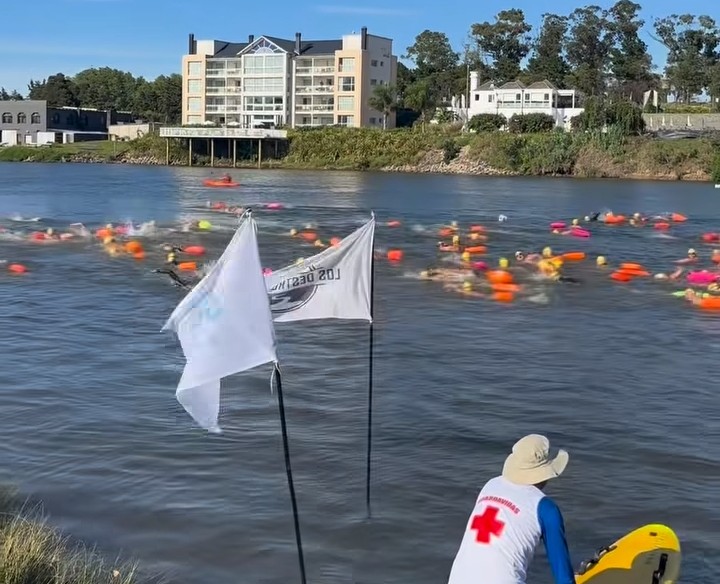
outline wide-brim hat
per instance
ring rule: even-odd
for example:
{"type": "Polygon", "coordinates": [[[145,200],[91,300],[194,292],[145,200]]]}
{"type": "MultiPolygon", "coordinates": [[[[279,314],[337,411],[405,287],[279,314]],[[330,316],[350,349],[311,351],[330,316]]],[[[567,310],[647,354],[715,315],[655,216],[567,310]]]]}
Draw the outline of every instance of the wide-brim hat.
{"type": "Polygon", "coordinates": [[[502,474],[506,479],[514,483],[524,485],[536,485],[560,476],[566,468],[569,461],[569,455],[567,451],[560,449],[554,458],[550,458],[550,442],[545,436],[532,434],[522,438],[513,446],[512,453],[506,458],[502,474]]]}

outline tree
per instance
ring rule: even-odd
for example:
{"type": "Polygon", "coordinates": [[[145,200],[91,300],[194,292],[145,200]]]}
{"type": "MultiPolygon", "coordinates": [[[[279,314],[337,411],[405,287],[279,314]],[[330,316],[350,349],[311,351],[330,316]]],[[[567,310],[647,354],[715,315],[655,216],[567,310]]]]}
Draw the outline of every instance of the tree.
{"type": "Polygon", "coordinates": [[[28,87],[28,99],[35,100],[46,100],[49,107],[77,107],[79,104],[75,87],[72,80],[60,72],[41,81],[30,80],[28,87]]]}
{"type": "Polygon", "coordinates": [[[24,100],[23,96],[15,90],[11,91],[13,92],[8,93],[4,87],[0,87],[0,101],[15,101],[24,100]]]}
{"type": "Polygon", "coordinates": [[[458,63],[458,54],[454,52],[446,33],[431,31],[426,29],[416,36],[414,44],[407,48],[406,58],[410,59],[416,64],[415,72],[418,79],[426,79],[437,88],[441,96],[447,98],[451,97],[455,73],[458,63]]]}
{"type": "Polygon", "coordinates": [[[105,110],[127,111],[132,108],[137,81],[131,73],[125,72],[107,67],[84,69],[73,78],[77,90],[78,101],[84,106],[105,110]]]}
{"type": "Polygon", "coordinates": [[[668,49],[668,57],[665,72],[677,101],[688,103],[709,84],[709,72],[718,59],[716,49],[720,43],[720,34],[714,20],[708,16],[686,15],[674,15],[654,21],[654,28],[659,39],[668,49]]]}
{"type": "Polygon", "coordinates": [[[563,88],[569,72],[569,67],[564,55],[564,43],[569,21],[565,17],[547,13],[542,15],[543,21],[537,40],[533,44],[533,55],[528,62],[527,73],[530,81],[541,81],[546,79],[559,88],[563,88]]]}
{"type": "Polygon", "coordinates": [[[410,69],[402,63],[398,61],[397,68],[397,74],[396,87],[399,104],[404,105],[405,93],[408,87],[414,83],[417,79],[416,71],[410,69]]]}
{"type": "Polygon", "coordinates": [[[408,88],[405,100],[408,107],[420,113],[420,119],[423,126],[432,119],[437,108],[439,101],[436,91],[427,79],[421,79],[408,88]]]}
{"type": "Polygon", "coordinates": [[[503,82],[517,79],[521,71],[520,64],[530,51],[530,35],[531,27],[525,21],[524,11],[518,9],[510,9],[499,12],[494,23],[487,22],[472,24],[471,33],[480,50],[492,58],[491,77],[495,82],[503,82]]]}
{"type": "Polygon", "coordinates": [[[631,94],[635,101],[641,101],[644,91],[658,85],[652,73],[652,60],[648,52],[648,47],[640,38],[639,33],[645,22],[637,17],[641,6],[630,0],[619,0],[609,11],[609,21],[608,28],[612,38],[612,47],[610,51],[610,69],[617,91],[624,96],[631,94]]]}
{"type": "Polygon", "coordinates": [[[182,97],[182,76],[179,74],[172,74],[167,76],[161,75],[154,80],[153,84],[157,97],[157,101],[158,107],[156,120],[168,124],[177,123],[181,120],[182,97]]]}
{"type": "Polygon", "coordinates": [[[572,72],[568,75],[568,84],[585,94],[591,96],[603,95],[605,91],[612,37],[608,28],[607,12],[596,6],[589,6],[577,9],[569,17],[569,31],[566,43],[567,59],[572,72]]]}
{"type": "Polygon", "coordinates": [[[380,85],[375,87],[372,95],[369,100],[369,107],[383,114],[383,130],[387,129],[387,122],[389,115],[397,110],[397,92],[395,86],[391,85],[380,85]]]}

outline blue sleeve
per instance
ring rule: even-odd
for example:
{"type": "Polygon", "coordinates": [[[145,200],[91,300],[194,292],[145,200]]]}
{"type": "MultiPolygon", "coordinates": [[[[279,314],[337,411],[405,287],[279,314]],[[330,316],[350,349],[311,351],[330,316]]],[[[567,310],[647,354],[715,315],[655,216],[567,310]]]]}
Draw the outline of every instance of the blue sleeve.
{"type": "Polygon", "coordinates": [[[542,537],[547,554],[548,559],[556,584],[575,584],[574,572],[566,540],[563,518],[560,510],[553,500],[545,496],[540,502],[538,508],[538,517],[541,528],[542,537]]]}

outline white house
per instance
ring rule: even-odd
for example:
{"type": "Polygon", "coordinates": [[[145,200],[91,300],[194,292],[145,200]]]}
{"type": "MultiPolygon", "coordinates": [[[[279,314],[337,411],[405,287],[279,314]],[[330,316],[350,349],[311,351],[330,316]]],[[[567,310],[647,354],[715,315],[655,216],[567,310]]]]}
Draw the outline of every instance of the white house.
{"type": "Polygon", "coordinates": [[[550,115],[555,119],[557,127],[569,128],[571,118],[581,113],[584,109],[577,106],[576,89],[566,90],[559,89],[547,80],[526,85],[519,81],[508,82],[498,86],[491,82],[479,83],[478,72],[470,72],[470,89],[469,102],[463,113],[458,112],[463,118],[470,119],[477,114],[501,114],[509,119],[516,114],[542,113],[550,115]]]}

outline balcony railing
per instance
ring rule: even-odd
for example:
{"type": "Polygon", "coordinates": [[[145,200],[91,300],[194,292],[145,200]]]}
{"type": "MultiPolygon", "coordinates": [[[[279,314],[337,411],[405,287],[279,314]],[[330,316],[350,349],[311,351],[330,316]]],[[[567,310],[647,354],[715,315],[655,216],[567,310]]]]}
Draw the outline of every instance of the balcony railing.
{"type": "Polygon", "coordinates": [[[326,85],[318,86],[302,85],[300,86],[296,86],[296,93],[330,93],[334,92],[334,86],[330,86],[326,85]]]}
{"type": "Polygon", "coordinates": [[[207,77],[224,77],[227,70],[223,69],[207,69],[206,74],[207,77]]]}
{"type": "Polygon", "coordinates": [[[242,107],[235,105],[236,106],[230,105],[227,106],[223,105],[206,105],[206,113],[238,113],[242,111],[242,107]]]}
{"type": "Polygon", "coordinates": [[[526,108],[538,108],[551,109],[553,105],[549,102],[541,101],[527,101],[523,102],[515,101],[497,101],[497,107],[517,109],[526,108]]]}
{"type": "Polygon", "coordinates": [[[242,93],[242,88],[234,86],[220,87],[206,86],[206,94],[211,95],[237,94],[242,93]]]}
{"type": "Polygon", "coordinates": [[[233,68],[229,69],[226,69],[227,76],[230,77],[235,77],[242,76],[242,69],[238,68],[233,68]]]}
{"type": "Polygon", "coordinates": [[[331,75],[335,73],[335,67],[296,67],[296,75],[331,75]]]}
{"type": "Polygon", "coordinates": [[[296,105],[296,111],[305,112],[334,112],[334,104],[324,104],[306,105],[296,105]]]}

